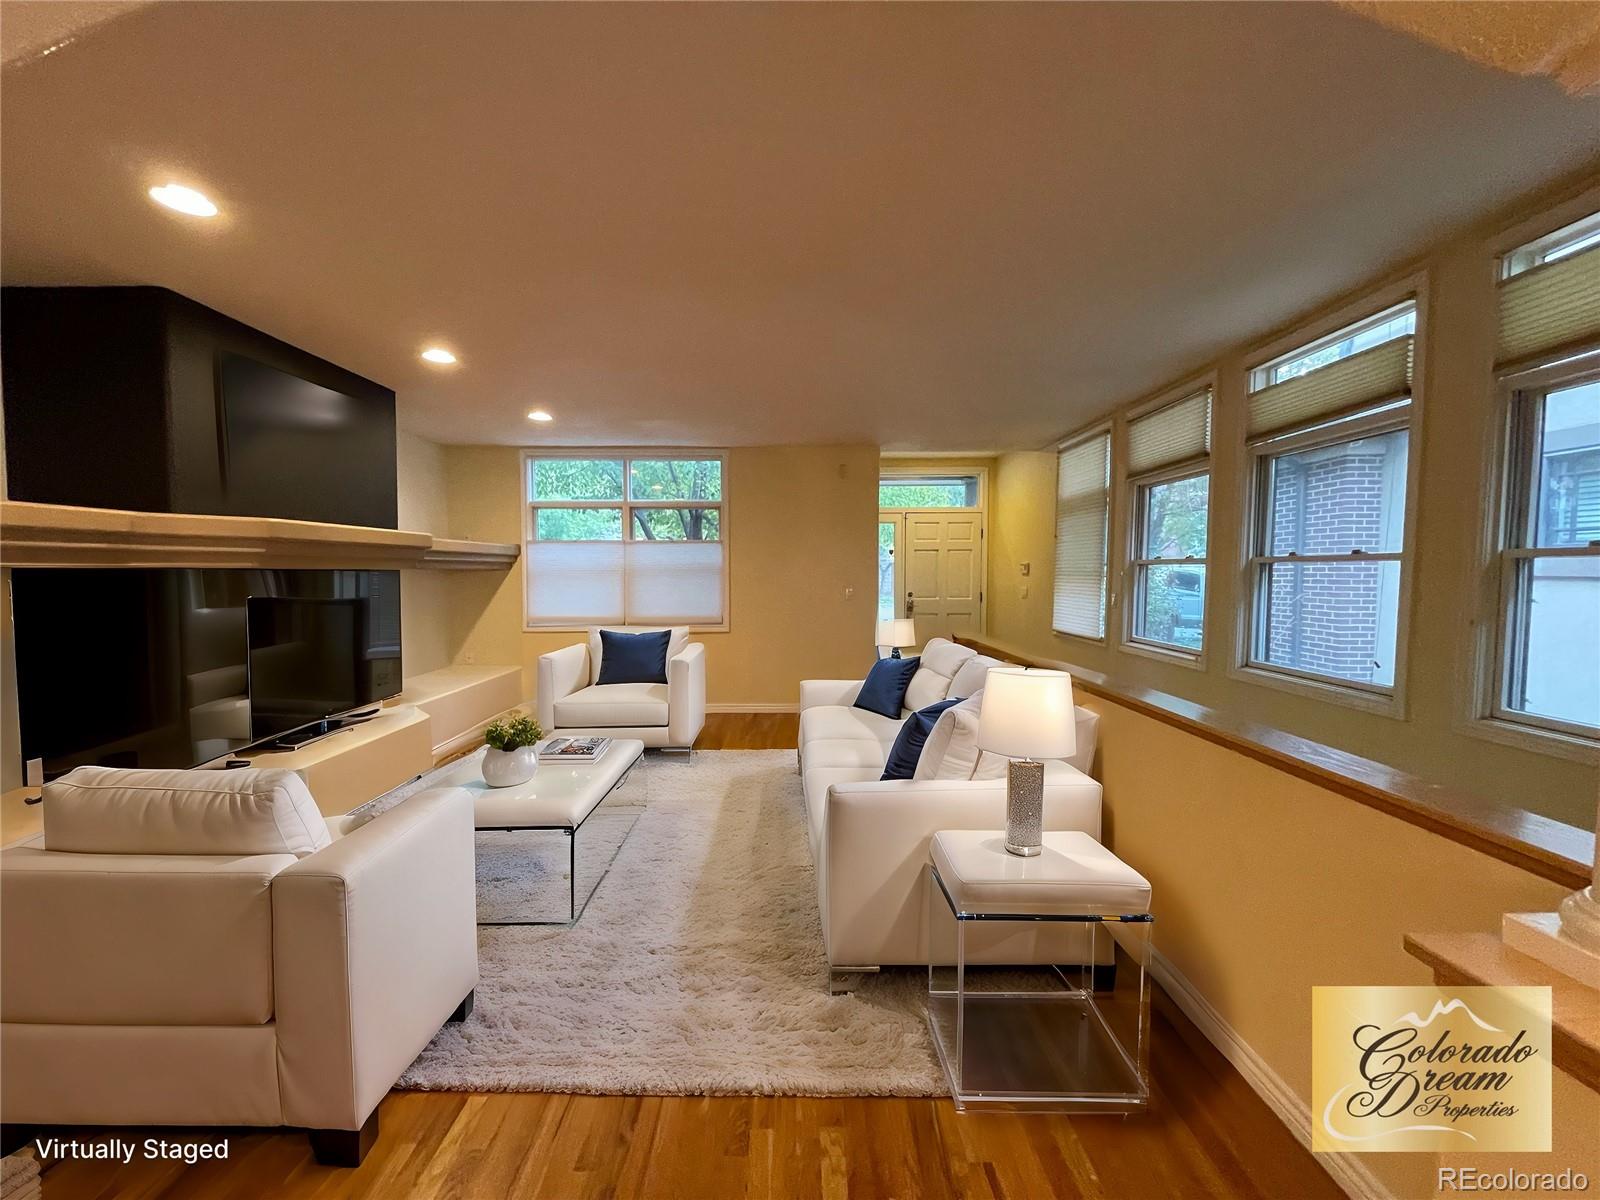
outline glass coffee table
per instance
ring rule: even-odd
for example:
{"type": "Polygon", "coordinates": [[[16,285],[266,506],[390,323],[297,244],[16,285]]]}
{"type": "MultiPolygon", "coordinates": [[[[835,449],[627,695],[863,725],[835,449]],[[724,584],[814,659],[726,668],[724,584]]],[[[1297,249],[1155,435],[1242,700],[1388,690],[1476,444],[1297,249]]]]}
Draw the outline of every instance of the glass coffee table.
{"type": "Polygon", "coordinates": [[[617,739],[595,760],[583,763],[542,761],[533,778],[521,785],[493,788],[483,781],[479,756],[468,757],[440,778],[437,785],[460,787],[472,794],[474,803],[479,926],[571,925],[578,921],[648,802],[642,771],[635,781],[632,770],[642,761],[644,746],[640,740],[617,739]]]}

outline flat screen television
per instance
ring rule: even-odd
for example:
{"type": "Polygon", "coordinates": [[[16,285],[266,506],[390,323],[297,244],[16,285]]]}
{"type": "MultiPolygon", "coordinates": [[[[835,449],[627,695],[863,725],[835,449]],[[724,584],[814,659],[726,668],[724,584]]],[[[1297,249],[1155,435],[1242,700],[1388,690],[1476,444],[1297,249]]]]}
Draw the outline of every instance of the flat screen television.
{"type": "Polygon", "coordinates": [[[384,633],[382,612],[375,611],[371,595],[327,598],[252,596],[247,599],[248,688],[252,736],[256,741],[277,737],[329,718],[369,706],[397,694],[400,689],[398,626],[392,643],[384,633]]]}
{"type": "Polygon", "coordinates": [[[397,524],[394,472],[373,471],[369,464],[394,461],[396,433],[393,397],[345,394],[243,356],[224,352],[217,356],[216,371],[222,454],[222,483],[227,512],[390,528],[397,524]]]}
{"type": "Polygon", "coordinates": [[[46,780],[83,764],[136,767],[189,767],[216,759],[288,731],[291,717],[305,724],[397,695],[401,688],[399,572],[390,571],[107,569],[18,568],[12,570],[12,609],[22,758],[43,760],[46,780]],[[261,644],[288,647],[252,666],[251,609],[256,600],[264,601],[261,644]],[[259,727],[254,711],[259,688],[264,715],[259,727]]]}

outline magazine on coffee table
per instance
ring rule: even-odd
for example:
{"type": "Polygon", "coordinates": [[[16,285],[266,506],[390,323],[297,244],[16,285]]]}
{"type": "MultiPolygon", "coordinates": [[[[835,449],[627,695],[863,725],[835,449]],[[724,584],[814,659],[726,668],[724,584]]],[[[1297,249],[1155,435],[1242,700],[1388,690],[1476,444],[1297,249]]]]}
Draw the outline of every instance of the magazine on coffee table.
{"type": "Polygon", "coordinates": [[[539,746],[538,757],[541,761],[593,761],[602,756],[613,741],[610,737],[558,737],[550,739],[539,746]]]}

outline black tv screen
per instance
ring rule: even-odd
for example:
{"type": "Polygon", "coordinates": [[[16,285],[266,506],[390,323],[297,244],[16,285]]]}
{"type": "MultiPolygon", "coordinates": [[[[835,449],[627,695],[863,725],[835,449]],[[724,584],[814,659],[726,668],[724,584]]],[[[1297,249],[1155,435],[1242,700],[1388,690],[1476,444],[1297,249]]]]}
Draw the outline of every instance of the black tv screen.
{"type": "Polygon", "coordinates": [[[258,740],[277,736],[318,720],[367,706],[397,694],[400,689],[398,625],[392,643],[385,629],[385,614],[375,608],[372,595],[331,598],[252,596],[247,603],[248,679],[252,737],[258,740]]]}
{"type": "Polygon", "coordinates": [[[397,523],[394,473],[362,469],[365,463],[394,461],[396,435],[393,399],[341,393],[238,354],[220,353],[217,359],[217,390],[223,446],[223,489],[228,510],[234,513],[391,528],[397,523]]]}
{"type": "Polygon", "coordinates": [[[42,759],[47,780],[83,764],[136,767],[188,767],[220,758],[282,731],[288,716],[306,712],[301,724],[393,696],[401,689],[399,572],[389,571],[106,569],[18,568],[12,570],[12,609],[22,758],[42,759]],[[282,627],[301,632],[302,649],[281,655],[266,676],[269,733],[257,734],[251,683],[249,612],[254,600],[325,603],[338,619],[298,619],[282,627]]]}

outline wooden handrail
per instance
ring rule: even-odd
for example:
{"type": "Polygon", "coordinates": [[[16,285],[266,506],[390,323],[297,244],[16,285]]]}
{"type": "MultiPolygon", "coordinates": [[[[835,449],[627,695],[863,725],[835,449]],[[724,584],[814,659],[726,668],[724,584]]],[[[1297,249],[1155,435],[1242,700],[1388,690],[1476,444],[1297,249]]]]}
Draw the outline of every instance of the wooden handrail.
{"type": "Polygon", "coordinates": [[[1575,890],[1589,886],[1595,854],[1595,833],[1518,806],[1446,790],[1384,764],[1163,692],[1115,683],[1102,674],[1064,662],[1042,659],[974,638],[958,635],[955,640],[982,653],[1027,665],[1068,670],[1080,691],[1175,727],[1527,871],[1575,890]]]}

